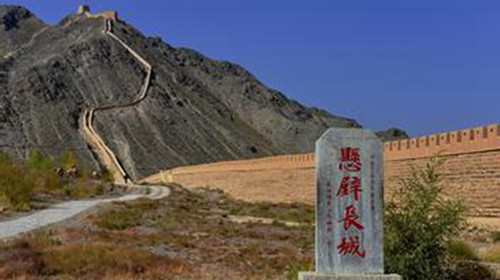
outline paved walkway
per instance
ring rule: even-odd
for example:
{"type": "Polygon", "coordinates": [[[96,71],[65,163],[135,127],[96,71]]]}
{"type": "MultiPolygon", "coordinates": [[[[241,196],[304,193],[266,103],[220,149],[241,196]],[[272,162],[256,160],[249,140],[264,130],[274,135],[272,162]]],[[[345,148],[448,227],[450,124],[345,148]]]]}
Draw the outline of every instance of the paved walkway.
{"type": "Polygon", "coordinates": [[[149,188],[149,191],[145,194],[130,194],[115,198],[89,200],[71,201],[55,205],[48,209],[42,210],[33,214],[10,221],[0,222],[0,240],[10,238],[20,234],[27,233],[53,224],[58,223],[73,217],[99,204],[120,201],[129,201],[141,198],[146,198],[154,200],[160,199],[166,197],[170,194],[170,189],[166,187],[156,186],[140,186],[140,189],[149,188]]]}

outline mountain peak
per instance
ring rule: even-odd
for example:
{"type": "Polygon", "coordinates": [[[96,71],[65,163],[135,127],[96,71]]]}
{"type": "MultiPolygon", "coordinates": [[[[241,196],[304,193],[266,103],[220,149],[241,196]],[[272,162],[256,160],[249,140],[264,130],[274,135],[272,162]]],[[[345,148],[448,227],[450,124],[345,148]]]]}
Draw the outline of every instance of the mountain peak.
{"type": "Polygon", "coordinates": [[[1,27],[4,31],[8,31],[12,29],[19,29],[22,21],[30,19],[34,16],[29,10],[21,6],[0,6],[0,23],[1,27]]]}
{"type": "Polygon", "coordinates": [[[312,152],[317,138],[329,127],[360,127],[355,120],[336,116],[326,111],[307,107],[266,86],[243,67],[229,62],[215,60],[195,51],[170,46],[160,40],[143,36],[139,31],[119,20],[115,11],[92,14],[89,8],[81,7],[62,24],[48,27],[29,13],[15,12],[17,28],[1,32],[0,50],[15,54],[4,64],[0,58],[0,128],[0,148],[15,157],[25,157],[30,149],[37,149],[49,155],[57,156],[65,152],[74,152],[88,167],[97,168],[102,164],[81,134],[84,111],[98,107],[110,108],[96,113],[94,123],[96,132],[115,154],[130,176],[136,179],[171,167],[225,160],[241,159],[274,155],[312,152]],[[138,93],[148,84],[146,95],[137,103],[138,93]],[[151,73],[142,67],[145,62],[153,67],[151,73]]]}
{"type": "Polygon", "coordinates": [[[21,6],[0,6],[0,56],[4,56],[10,52],[15,50],[24,44],[28,43],[32,36],[46,25],[27,9],[21,6]]]}

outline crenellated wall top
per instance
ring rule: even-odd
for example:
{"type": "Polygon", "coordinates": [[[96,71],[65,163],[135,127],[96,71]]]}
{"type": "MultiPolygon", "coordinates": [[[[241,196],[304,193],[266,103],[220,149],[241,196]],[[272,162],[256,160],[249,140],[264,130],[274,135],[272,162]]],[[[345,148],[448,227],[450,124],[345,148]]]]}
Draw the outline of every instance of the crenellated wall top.
{"type": "Polygon", "coordinates": [[[491,124],[493,125],[483,126],[475,128],[432,135],[421,137],[389,142],[385,143],[385,160],[404,160],[431,157],[437,155],[451,155],[480,152],[500,149],[500,124],[491,124]]]}

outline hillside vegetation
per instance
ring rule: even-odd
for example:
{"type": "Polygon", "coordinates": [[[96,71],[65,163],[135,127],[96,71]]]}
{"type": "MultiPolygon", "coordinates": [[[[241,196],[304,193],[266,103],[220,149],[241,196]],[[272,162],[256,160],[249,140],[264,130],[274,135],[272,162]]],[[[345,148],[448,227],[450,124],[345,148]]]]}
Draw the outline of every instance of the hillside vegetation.
{"type": "Polygon", "coordinates": [[[7,155],[0,153],[0,213],[8,211],[27,211],[38,208],[42,208],[51,203],[69,199],[78,199],[91,197],[107,193],[109,189],[111,179],[107,173],[100,174],[99,178],[92,178],[91,174],[79,163],[74,154],[70,153],[66,153],[57,159],[53,159],[44,155],[37,151],[33,151],[25,162],[15,162],[9,159],[7,155]]]}

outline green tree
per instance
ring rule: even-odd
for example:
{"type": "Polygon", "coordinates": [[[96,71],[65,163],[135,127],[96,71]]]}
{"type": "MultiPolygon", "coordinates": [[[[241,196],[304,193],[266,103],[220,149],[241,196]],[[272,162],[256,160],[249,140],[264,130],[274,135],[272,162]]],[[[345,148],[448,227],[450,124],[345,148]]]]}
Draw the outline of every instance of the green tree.
{"type": "Polygon", "coordinates": [[[405,280],[436,280],[453,278],[453,264],[448,254],[447,247],[450,241],[460,233],[466,225],[465,216],[467,209],[462,200],[445,198],[442,194],[442,181],[438,170],[443,162],[434,157],[422,170],[413,169],[411,176],[401,180],[401,186],[396,192],[392,200],[387,203],[385,221],[385,244],[386,268],[388,272],[401,274],[405,280]]]}
{"type": "Polygon", "coordinates": [[[49,190],[53,190],[63,187],[63,182],[54,171],[54,168],[56,165],[53,159],[45,155],[38,150],[34,148],[30,153],[28,158],[24,165],[27,176],[30,176],[36,187],[40,191],[49,190]]]}
{"type": "Polygon", "coordinates": [[[13,164],[5,154],[0,153],[0,207],[5,207],[17,211],[22,211],[29,210],[35,185],[30,175],[22,165],[13,164]]]}
{"type": "Polygon", "coordinates": [[[34,149],[30,151],[28,158],[25,164],[29,169],[33,169],[39,171],[50,171],[53,169],[54,165],[53,161],[38,150],[34,149]]]}

